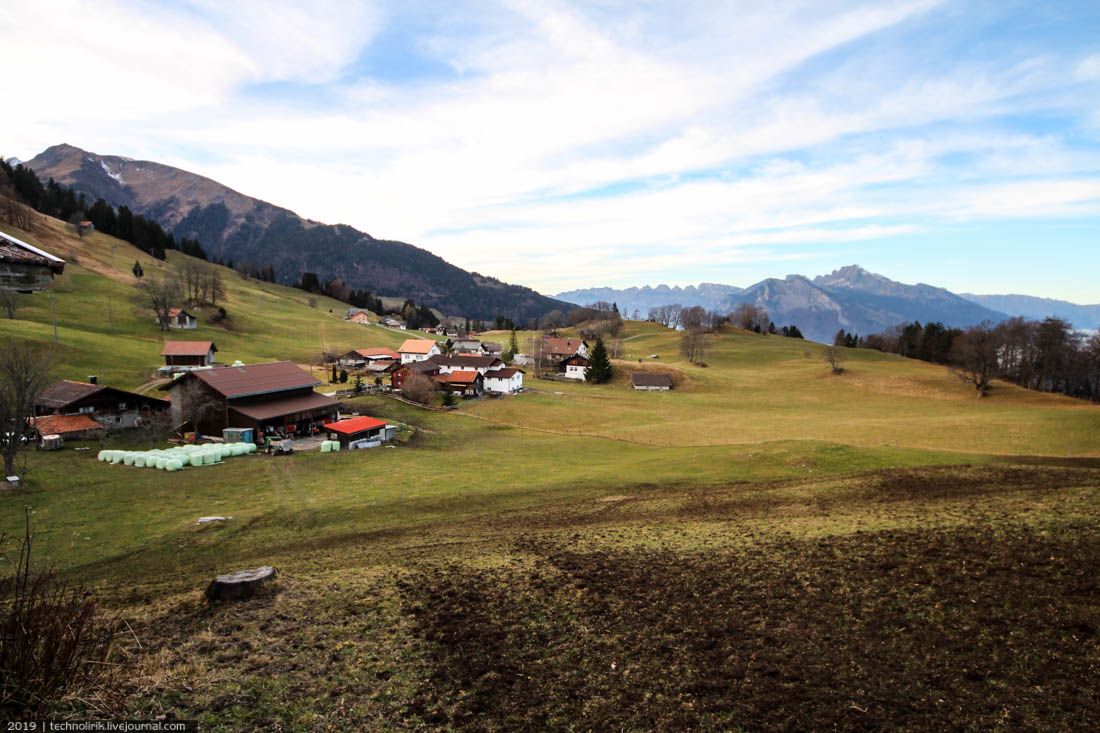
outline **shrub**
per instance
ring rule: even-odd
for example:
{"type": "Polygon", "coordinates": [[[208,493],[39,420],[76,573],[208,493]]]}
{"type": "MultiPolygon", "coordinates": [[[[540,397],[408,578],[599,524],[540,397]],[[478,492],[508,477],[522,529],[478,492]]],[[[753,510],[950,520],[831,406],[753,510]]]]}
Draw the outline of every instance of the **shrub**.
{"type": "Polygon", "coordinates": [[[66,696],[101,683],[109,666],[103,664],[110,655],[114,626],[99,616],[93,598],[79,588],[68,585],[53,569],[34,569],[31,562],[32,536],[28,515],[25,533],[12,574],[0,580],[0,714],[12,717],[49,713],[66,696]]]}

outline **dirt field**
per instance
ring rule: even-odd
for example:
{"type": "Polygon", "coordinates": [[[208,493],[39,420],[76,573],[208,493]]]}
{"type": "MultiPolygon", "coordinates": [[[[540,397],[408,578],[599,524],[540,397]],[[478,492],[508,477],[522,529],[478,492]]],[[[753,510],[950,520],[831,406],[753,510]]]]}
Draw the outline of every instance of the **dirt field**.
{"type": "Polygon", "coordinates": [[[795,482],[617,495],[586,503],[444,526],[416,538],[359,538],[312,562],[341,568],[324,575],[289,568],[270,595],[244,605],[208,607],[190,595],[151,605],[131,621],[143,649],[130,646],[138,667],[149,671],[130,680],[136,712],[201,718],[214,730],[276,724],[284,729],[577,730],[1089,730],[1100,724],[1100,699],[1092,689],[1100,671],[1100,524],[1100,470],[1049,465],[880,471],[816,485],[795,482]]]}

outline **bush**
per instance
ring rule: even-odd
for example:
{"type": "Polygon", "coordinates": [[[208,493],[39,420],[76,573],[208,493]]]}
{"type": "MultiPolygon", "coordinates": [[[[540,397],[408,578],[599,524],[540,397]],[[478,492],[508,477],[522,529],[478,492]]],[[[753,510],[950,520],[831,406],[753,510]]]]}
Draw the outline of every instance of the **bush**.
{"type": "Polygon", "coordinates": [[[31,563],[32,535],[28,516],[25,533],[13,574],[0,580],[0,714],[11,717],[47,714],[65,697],[103,682],[105,672],[112,667],[103,664],[109,657],[114,626],[100,617],[93,599],[80,588],[71,587],[51,569],[35,570],[31,563]]]}

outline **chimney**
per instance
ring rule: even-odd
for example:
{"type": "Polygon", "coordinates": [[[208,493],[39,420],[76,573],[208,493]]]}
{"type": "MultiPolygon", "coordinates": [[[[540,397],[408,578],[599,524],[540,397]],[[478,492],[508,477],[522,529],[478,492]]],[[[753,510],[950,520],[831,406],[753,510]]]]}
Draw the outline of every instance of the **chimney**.
{"type": "Polygon", "coordinates": [[[98,377],[95,375],[90,375],[88,378],[89,383],[93,385],[97,385],[98,383],[98,377]]]}

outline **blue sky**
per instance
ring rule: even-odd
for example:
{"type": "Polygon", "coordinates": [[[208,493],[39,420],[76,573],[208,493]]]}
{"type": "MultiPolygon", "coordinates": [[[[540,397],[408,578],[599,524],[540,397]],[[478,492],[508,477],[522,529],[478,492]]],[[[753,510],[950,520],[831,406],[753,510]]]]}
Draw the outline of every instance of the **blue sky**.
{"type": "Polygon", "coordinates": [[[794,272],[813,276],[853,262],[905,282],[930,282],[958,291],[1023,293],[1100,303],[1100,3],[954,2],[546,2],[154,2],[11,3],[0,12],[8,69],[36,57],[35,72],[7,82],[6,98],[21,100],[20,114],[0,118],[0,153],[26,158],[57,142],[184,167],[320,221],[349,223],[377,236],[414,242],[463,267],[553,292],[584,286],[722,282],[741,285],[794,272]],[[57,33],[59,21],[81,33],[57,33]]]}

